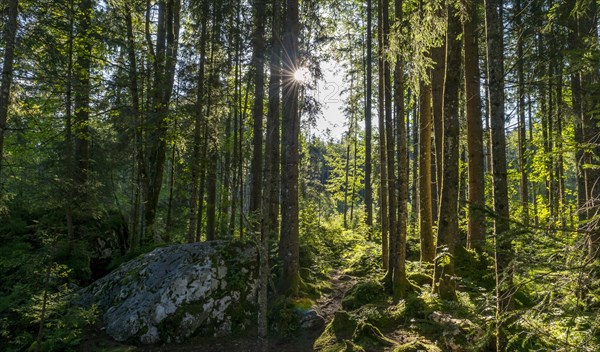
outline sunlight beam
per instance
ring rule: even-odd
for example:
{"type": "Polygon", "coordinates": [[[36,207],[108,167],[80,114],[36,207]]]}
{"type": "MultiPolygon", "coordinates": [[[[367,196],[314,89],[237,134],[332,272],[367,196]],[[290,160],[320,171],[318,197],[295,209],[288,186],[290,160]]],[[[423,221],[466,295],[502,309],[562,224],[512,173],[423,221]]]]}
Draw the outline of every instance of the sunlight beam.
{"type": "Polygon", "coordinates": [[[295,81],[299,83],[305,83],[308,79],[309,74],[308,69],[304,67],[301,67],[295,70],[293,76],[295,81]]]}

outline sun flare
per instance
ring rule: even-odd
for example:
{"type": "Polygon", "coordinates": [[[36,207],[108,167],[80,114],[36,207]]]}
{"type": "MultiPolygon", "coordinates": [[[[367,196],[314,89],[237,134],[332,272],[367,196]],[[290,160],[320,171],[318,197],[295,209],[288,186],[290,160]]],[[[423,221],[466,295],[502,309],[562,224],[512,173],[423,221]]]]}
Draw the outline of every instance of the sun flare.
{"type": "Polygon", "coordinates": [[[308,70],[304,67],[300,67],[294,71],[294,79],[296,82],[303,83],[307,81],[309,74],[308,70]]]}

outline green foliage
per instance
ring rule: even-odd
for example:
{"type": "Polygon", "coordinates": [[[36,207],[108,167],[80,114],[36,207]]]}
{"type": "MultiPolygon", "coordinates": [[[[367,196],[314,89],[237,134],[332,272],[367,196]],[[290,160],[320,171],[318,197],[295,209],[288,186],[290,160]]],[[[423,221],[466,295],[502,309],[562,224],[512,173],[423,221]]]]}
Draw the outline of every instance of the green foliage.
{"type": "MultiPolygon", "coordinates": [[[[347,263],[345,271],[348,275],[362,276],[371,275],[379,272],[382,270],[381,259],[381,247],[379,244],[368,241],[366,241],[364,235],[360,235],[357,239],[355,231],[354,234],[355,239],[353,242],[354,246],[346,253],[347,260],[346,258],[347,263]]],[[[352,234],[348,234],[350,237],[352,234]]]]}
{"type": "Polygon", "coordinates": [[[456,248],[454,257],[455,261],[456,274],[460,277],[461,284],[465,286],[471,291],[475,291],[492,290],[495,286],[494,263],[493,259],[485,252],[479,253],[473,250],[470,250],[463,247],[456,248]]]}
{"type": "Polygon", "coordinates": [[[77,283],[89,281],[91,275],[88,245],[83,241],[69,243],[56,222],[56,211],[27,211],[13,204],[12,212],[0,218],[0,240],[3,244],[0,248],[0,312],[0,350],[13,351],[24,350],[36,343],[44,298],[46,293],[44,332],[41,342],[43,351],[60,351],[75,350],[87,328],[95,322],[97,310],[93,307],[86,309],[73,306],[69,300],[78,287],[77,283]]]}

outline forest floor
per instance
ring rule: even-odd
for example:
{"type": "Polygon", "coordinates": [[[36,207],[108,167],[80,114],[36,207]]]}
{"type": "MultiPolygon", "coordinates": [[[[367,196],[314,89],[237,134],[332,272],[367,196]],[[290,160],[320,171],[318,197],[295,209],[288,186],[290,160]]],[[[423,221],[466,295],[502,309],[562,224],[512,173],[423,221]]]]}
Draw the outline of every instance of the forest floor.
{"type": "MultiPolygon", "coordinates": [[[[244,335],[221,337],[196,337],[180,344],[169,344],[153,346],[134,346],[116,342],[104,332],[99,329],[92,330],[80,346],[79,350],[83,352],[105,351],[116,352],[136,352],[140,351],[157,352],[167,351],[182,352],[194,351],[201,352],[251,352],[258,351],[258,347],[255,328],[247,330],[244,335]]],[[[324,325],[309,329],[300,329],[295,336],[270,340],[270,351],[277,352],[300,352],[311,351],[315,341],[323,332],[328,323],[333,319],[335,312],[342,310],[342,299],[347,291],[357,282],[357,278],[344,274],[339,270],[331,270],[329,280],[331,291],[320,298],[315,302],[313,309],[326,320],[324,325]]]]}

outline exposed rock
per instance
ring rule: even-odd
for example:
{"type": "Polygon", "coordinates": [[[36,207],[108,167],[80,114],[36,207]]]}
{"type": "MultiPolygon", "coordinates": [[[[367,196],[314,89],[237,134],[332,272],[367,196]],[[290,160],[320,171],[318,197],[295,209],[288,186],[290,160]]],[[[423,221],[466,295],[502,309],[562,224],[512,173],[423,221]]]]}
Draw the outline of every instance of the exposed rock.
{"type": "Polygon", "coordinates": [[[324,317],[319,314],[313,309],[301,312],[300,320],[300,324],[302,328],[308,329],[319,328],[323,327],[325,325],[325,321],[324,317]]]}
{"type": "Polygon", "coordinates": [[[210,242],[176,245],[160,248],[124,264],[115,271],[80,291],[80,303],[87,306],[95,304],[99,307],[107,333],[117,341],[136,340],[144,344],[175,341],[179,342],[200,331],[206,334],[223,335],[230,333],[232,325],[246,326],[255,304],[257,258],[255,249],[252,245],[216,241],[210,242]]]}

